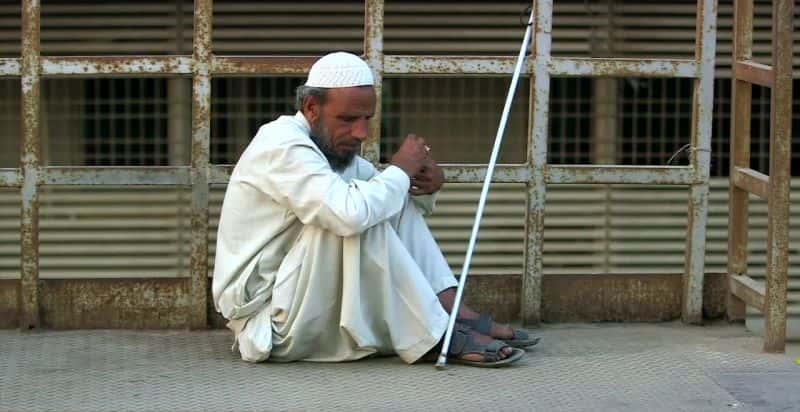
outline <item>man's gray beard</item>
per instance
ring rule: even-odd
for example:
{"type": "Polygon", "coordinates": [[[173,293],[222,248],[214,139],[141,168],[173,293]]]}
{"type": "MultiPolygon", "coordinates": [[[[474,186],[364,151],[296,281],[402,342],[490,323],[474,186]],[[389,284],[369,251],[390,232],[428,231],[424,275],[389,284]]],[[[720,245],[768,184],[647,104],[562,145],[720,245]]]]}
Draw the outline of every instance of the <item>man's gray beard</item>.
{"type": "Polygon", "coordinates": [[[330,138],[326,136],[325,132],[316,127],[313,127],[309,136],[324,155],[328,161],[332,169],[337,172],[340,172],[346,169],[352,162],[355,156],[355,152],[344,156],[335,153],[330,144],[330,138]]]}

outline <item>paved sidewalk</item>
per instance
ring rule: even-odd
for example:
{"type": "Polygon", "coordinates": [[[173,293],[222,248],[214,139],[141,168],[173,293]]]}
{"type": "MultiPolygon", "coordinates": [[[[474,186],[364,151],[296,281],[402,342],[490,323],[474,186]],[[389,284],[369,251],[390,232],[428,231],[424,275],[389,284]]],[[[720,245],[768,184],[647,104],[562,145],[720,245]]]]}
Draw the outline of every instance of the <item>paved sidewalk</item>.
{"type": "Polygon", "coordinates": [[[432,364],[408,366],[393,357],[342,364],[246,364],[230,353],[230,335],[224,331],[193,332],[173,331],[51,331],[28,333],[0,330],[0,410],[99,410],[186,411],[209,410],[396,410],[476,411],[480,410],[565,411],[800,411],[800,367],[792,360],[800,355],[800,347],[793,345],[788,355],[761,354],[761,341],[739,325],[717,324],[705,327],[686,327],[678,323],[650,324],[549,325],[537,331],[544,339],[520,364],[499,371],[454,365],[443,371],[436,371],[432,364]]]}

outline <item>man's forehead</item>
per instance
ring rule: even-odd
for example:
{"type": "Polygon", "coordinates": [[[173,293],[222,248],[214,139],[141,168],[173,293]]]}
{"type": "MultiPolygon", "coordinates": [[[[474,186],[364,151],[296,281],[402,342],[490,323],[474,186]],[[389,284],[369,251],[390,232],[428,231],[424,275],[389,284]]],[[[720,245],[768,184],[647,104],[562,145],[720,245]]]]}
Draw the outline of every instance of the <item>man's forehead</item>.
{"type": "Polygon", "coordinates": [[[333,88],[328,90],[327,103],[336,104],[361,104],[374,102],[375,91],[373,86],[357,86],[359,87],[333,88]]]}

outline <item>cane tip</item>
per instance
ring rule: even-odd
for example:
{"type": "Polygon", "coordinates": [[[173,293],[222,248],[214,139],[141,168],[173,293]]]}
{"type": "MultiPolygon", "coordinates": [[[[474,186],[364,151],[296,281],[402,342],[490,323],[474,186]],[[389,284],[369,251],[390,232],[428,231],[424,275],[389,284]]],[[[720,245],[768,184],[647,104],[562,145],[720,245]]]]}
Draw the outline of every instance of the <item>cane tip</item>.
{"type": "Polygon", "coordinates": [[[437,370],[444,370],[446,366],[446,359],[445,357],[440,355],[437,361],[435,366],[437,370]]]}

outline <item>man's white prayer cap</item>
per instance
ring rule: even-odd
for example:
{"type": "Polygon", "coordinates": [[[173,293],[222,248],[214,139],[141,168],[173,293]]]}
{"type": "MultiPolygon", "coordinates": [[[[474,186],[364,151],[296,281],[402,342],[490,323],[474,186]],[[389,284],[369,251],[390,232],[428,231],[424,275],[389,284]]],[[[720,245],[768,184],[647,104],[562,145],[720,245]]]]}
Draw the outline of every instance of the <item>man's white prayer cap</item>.
{"type": "Polygon", "coordinates": [[[305,85],[310,87],[329,88],[339,88],[361,86],[374,86],[374,80],[372,72],[366,62],[359,57],[353,54],[345,52],[336,52],[325,55],[314,63],[311,68],[305,85]]]}

